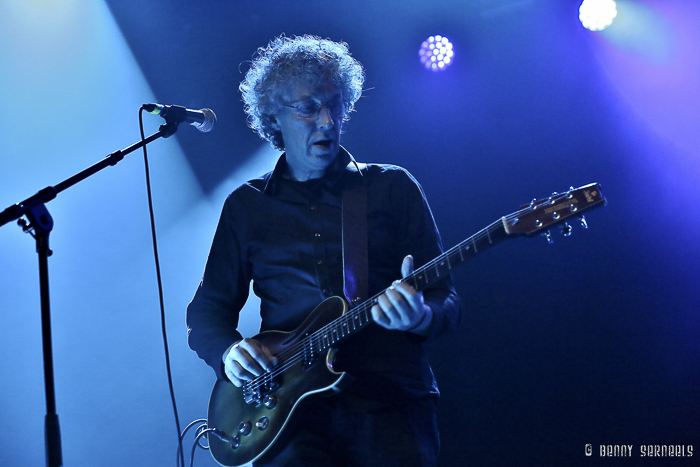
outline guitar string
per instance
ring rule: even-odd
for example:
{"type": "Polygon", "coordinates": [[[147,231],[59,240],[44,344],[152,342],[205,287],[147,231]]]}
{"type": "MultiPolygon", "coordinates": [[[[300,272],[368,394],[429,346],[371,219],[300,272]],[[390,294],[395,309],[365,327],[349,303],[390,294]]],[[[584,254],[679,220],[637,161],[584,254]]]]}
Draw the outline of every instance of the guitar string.
{"type": "MultiPolygon", "coordinates": [[[[319,347],[319,355],[336,342],[332,337],[334,329],[341,328],[339,341],[345,337],[343,326],[347,326],[350,333],[350,323],[359,317],[360,313],[364,313],[366,317],[363,324],[360,318],[359,329],[365,326],[371,321],[371,316],[367,316],[367,308],[373,306],[384,292],[384,290],[362,304],[332,321],[310,335],[302,339],[295,345],[279,354],[277,358],[282,364],[274,369],[244,383],[255,390],[266,384],[265,380],[271,380],[304,359],[304,352],[308,345],[313,350],[314,335],[319,344],[324,345],[321,336],[330,344],[325,348],[319,347]],[[331,340],[326,339],[330,333],[331,340]],[[286,357],[291,354],[291,359],[286,357]]],[[[434,268],[441,259],[446,259],[448,263],[448,269],[452,270],[450,257],[455,258],[460,252],[460,260],[456,264],[462,262],[461,252],[468,243],[474,244],[486,237],[491,241],[490,233],[497,226],[501,225],[504,218],[508,221],[513,221],[527,212],[535,210],[548,202],[553,204],[568,197],[569,193],[563,193],[541,201],[527,205],[517,211],[495,221],[475,234],[454,246],[428,263],[422,266],[406,277],[401,280],[407,283],[410,279],[417,285],[416,278],[427,273],[428,269],[434,268]]],[[[352,332],[356,331],[358,328],[353,324],[352,332]]]]}

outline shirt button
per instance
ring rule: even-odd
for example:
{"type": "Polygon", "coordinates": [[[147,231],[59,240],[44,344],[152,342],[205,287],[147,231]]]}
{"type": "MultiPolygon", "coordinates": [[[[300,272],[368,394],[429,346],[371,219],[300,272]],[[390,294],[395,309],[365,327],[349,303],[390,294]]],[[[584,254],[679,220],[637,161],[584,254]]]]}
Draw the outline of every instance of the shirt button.
{"type": "Polygon", "coordinates": [[[319,265],[320,265],[324,262],[322,260],[318,260],[317,263],[319,265]]]}
{"type": "Polygon", "coordinates": [[[310,208],[311,210],[315,210],[316,208],[315,204],[314,206],[313,204],[310,208]]]}

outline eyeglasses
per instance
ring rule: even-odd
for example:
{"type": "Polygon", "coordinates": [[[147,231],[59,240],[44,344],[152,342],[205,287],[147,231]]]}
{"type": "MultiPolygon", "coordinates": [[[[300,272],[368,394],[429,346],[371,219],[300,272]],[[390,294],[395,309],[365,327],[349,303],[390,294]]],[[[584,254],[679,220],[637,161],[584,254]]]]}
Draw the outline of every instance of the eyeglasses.
{"type": "Polygon", "coordinates": [[[320,113],[321,109],[325,107],[329,112],[332,117],[337,118],[341,117],[346,112],[347,104],[344,100],[336,100],[323,104],[313,100],[306,101],[296,104],[282,104],[285,106],[295,109],[298,115],[303,118],[311,118],[315,117],[320,113]]]}

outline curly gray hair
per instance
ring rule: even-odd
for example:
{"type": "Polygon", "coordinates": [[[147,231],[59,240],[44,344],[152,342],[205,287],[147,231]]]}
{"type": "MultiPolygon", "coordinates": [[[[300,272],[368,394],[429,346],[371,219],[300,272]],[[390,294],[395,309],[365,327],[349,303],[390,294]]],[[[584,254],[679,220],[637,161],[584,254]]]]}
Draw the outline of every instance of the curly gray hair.
{"type": "Polygon", "coordinates": [[[296,36],[291,38],[281,35],[270,42],[267,47],[258,49],[251,66],[239,88],[242,94],[248,125],[264,139],[269,141],[276,149],[285,150],[281,132],[272,128],[271,120],[279,106],[279,101],[287,83],[293,79],[303,80],[309,87],[331,82],[342,90],[342,94],[349,107],[342,121],[347,121],[354,105],[361,96],[364,79],[364,70],[361,64],[351,56],[346,43],[333,41],[310,35],[296,36]]]}

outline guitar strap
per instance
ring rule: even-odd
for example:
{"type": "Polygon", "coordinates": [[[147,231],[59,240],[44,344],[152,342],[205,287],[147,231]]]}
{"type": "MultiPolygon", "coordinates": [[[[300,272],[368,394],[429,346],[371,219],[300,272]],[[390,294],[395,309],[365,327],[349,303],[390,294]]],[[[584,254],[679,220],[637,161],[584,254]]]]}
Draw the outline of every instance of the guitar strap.
{"type": "Polygon", "coordinates": [[[357,171],[345,177],[345,184],[342,195],[342,241],[345,295],[349,302],[351,308],[368,298],[368,271],[367,194],[366,177],[363,173],[367,165],[362,163],[353,162],[350,164],[356,166],[357,171]]]}

